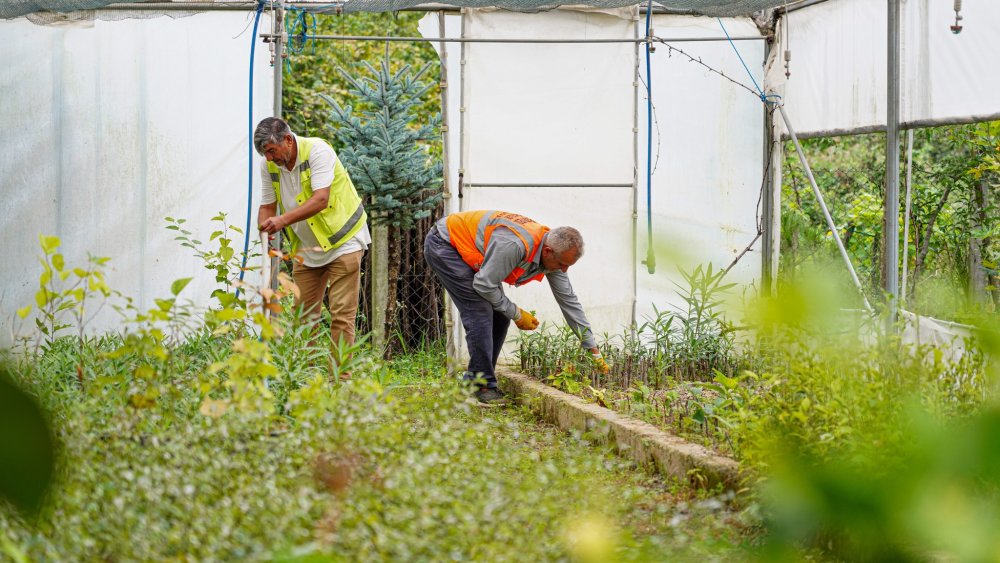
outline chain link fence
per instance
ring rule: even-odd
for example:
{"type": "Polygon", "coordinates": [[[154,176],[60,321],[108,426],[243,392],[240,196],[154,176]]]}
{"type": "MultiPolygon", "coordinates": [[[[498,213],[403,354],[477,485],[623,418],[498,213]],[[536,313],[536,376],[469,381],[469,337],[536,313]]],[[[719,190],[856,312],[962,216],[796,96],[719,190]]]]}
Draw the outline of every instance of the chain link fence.
{"type": "MultiPolygon", "coordinates": [[[[439,206],[438,211],[430,217],[417,222],[414,228],[405,230],[390,229],[389,244],[400,257],[398,271],[390,271],[389,275],[396,278],[395,304],[390,304],[386,319],[386,357],[422,349],[443,341],[447,334],[444,321],[445,306],[443,288],[424,259],[423,246],[424,238],[434,223],[443,213],[443,206],[439,206]]],[[[362,281],[357,330],[360,335],[372,331],[372,258],[369,250],[362,263],[362,281]]]]}

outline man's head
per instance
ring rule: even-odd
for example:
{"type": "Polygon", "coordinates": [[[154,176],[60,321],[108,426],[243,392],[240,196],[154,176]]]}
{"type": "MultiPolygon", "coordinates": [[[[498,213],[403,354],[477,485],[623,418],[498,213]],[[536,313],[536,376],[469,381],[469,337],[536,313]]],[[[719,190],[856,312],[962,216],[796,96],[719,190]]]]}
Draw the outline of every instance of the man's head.
{"type": "Polygon", "coordinates": [[[565,272],[568,268],[576,263],[583,254],[584,248],[582,237],[576,229],[571,227],[558,227],[549,231],[542,248],[541,266],[547,271],[554,271],[559,270],[565,272]]]}
{"type": "Polygon", "coordinates": [[[278,166],[291,170],[296,161],[297,151],[294,137],[287,123],[278,118],[270,117],[262,120],[258,125],[254,133],[254,145],[258,153],[265,157],[269,161],[273,162],[278,166]]]}

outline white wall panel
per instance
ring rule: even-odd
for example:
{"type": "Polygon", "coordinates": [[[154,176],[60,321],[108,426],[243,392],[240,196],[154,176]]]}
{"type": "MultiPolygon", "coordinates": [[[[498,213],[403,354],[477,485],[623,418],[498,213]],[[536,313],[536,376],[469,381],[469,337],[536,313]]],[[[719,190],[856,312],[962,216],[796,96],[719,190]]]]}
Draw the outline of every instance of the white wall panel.
{"type": "MultiPolygon", "coordinates": [[[[654,315],[654,307],[661,311],[683,306],[675,284],[686,285],[679,272],[710,263],[716,271],[726,267],[755,239],[764,160],[763,123],[764,105],[758,97],[665,46],[658,44],[651,60],[652,90],[654,103],[652,216],[656,271],[651,275],[644,264],[637,264],[636,322],[654,315]]],[[[734,42],[753,77],[753,81],[728,40],[707,42],[677,42],[672,45],[750,88],[762,84],[763,41],[734,42]]],[[[660,37],[725,37],[717,19],[674,16],[656,16],[652,26],[660,37]]],[[[647,256],[647,223],[645,89],[640,90],[640,170],[638,248],[640,260],[647,256]]],[[[761,275],[760,239],[750,252],[744,255],[726,278],[747,286],[761,275]]],[[[730,36],[758,36],[757,28],[747,19],[724,19],[730,36]]],[[[644,51],[640,68],[643,83],[646,79],[644,51]]]]}
{"type": "MultiPolygon", "coordinates": [[[[633,172],[632,138],[633,45],[625,43],[587,44],[582,43],[554,44],[472,43],[466,45],[465,93],[466,145],[465,181],[471,183],[631,183],[633,172]]],[[[546,38],[631,39],[634,35],[634,23],[627,19],[603,13],[567,11],[532,14],[472,11],[467,15],[466,36],[498,39],[531,37],[546,38]]]]}
{"type": "MultiPolygon", "coordinates": [[[[7,344],[18,324],[12,312],[33,300],[40,268],[36,261],[39,233],[59,235],[67,264],[83,264],[88,254],[111,257],[108,283],[148,309],[156,298],[168,296],[170,283],[179,277],[196,277],[181,296],[207,306],[215,278],[165,227],[164,216],[182,217],[202,241],[215,229],[209,219],[221,210],[242,228],[246,216],[249,29],[245,12],[211,12],[190,17],[94,22],[91,28],[40,27],[21,19],[0,22],[0,39],[8,65],[0,70],[0,90],[5,94],[0,109],[0,125],[11,133],[0,140],[0,177],[4,178],[0,217],[9,244],[18,249],[19,260],[3,262],[0,301],[1,342],[7,344]]],[[[258,45],[255,69],[254,122],[270,114],[273,104],[272,75],[265,47],[258,45]]],[[[94,332],[117,328],[120,320],[108,310],[88,327],[94,332]]],[[[259,178],[254,174],[254,214],[259,200],[259,178]]],[[[270,23],[261,17],[262,29],[270,23]]]]}
{"type": "MultiPolygon", "coordinates": [[[[790,119],[798,134],[803,136],[861,131],[884,126],[886,117],[887,3],[867,0],[840,0],[822,3],[792,12],[788,17],[787,42],[785,31],[778,34],[780,43],[775,52],[780,53],[789,45],[792,52],[791,77],[786,81],[781,62],[774,63],[768,77],[768,87],[783,92],[790,119]]],[[[1000,54],[1000,2],[989,0],[969,0],[963,3],[963,31],[956,35],[949,30],[955,19],[952,0],[906,0],[901,3],[900,95],[901,99],[900,117],[903,122],[944,123],[959,120],[1000,118],[1000,74],[992,71],[1000,54]]]]}

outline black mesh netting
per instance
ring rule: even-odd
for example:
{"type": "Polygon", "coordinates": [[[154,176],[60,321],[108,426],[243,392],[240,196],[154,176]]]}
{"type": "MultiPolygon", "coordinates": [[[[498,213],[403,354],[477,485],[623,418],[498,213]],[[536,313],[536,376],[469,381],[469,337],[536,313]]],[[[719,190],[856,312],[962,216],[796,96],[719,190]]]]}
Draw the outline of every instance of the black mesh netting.
{"type": "MultiPolygon", "coordinates": [[[[657,0],[653,3],[677,12],[711,16],[730,16],[749,15],[762,10],[788,4],[790,0],[657,0]]],[[[5,0],[0,3],[0,18],[14,18],[41,11],[58,12],[67,12],[98,9],[112,4],[141,4],[143,0],[5,0]]],[[[549,0],[446,0],[436,3],[462,7],[496,7],[517,11],[536,11],[549,9],[565,4],[598,7],[618,7],[646,3],[633,0],[571,0],[564,2],[549,0]]],[[[333,2],[322,4],[322,11],[365,12],[379,12],[394,11],[425,4],[427,0],[349,0],[345,2],[333,2]]],[[[286,6],[302,7],[308,9],[319,9],[320,5],[303,2],[286,2],[286,6]]],[[[204,6],[212,1],[205,0],[192,5],[192,9],[197,10],[196,5],[204,6]]],[[[148,17],[149,13],[137,13],[135,17],[148,17]]],[[[216,2],[220,4],[233,4],[233,2],[216,2]]],[[[174,2],[182,7],[185,2],[174,2]]]]}

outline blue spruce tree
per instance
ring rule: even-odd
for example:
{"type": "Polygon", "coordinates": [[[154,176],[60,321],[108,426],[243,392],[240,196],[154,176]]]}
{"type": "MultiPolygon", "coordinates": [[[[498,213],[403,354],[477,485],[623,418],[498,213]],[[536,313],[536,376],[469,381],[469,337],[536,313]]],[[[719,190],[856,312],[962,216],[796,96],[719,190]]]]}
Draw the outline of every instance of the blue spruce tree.
{"type": "Polygon", "coordinates": [[[352,76],[341,68],[337,70],[350,84],[349,92],[356,100],[356,106],[342,104],[323,94],[332,109],[330,127],[339,144],[338,155],[365,201],[366,208],[373,224],[386,224],[399,229],[411,229],[417,220],[430,216],[442,199],[442,162],[429,153],[429,143],[440,139],[439,127],[441,119],[439,114],[431,117],[425,125],[416,125],[415,107],[423,103],[422,96],[433,87],[433,82],[423,83],[419,78],[429,69],[429,64],[414,73],[408,64],[395,72],[391,71],[388,59],[384,59],[378,69],[363,61],[367,76],[352,76]]]}

